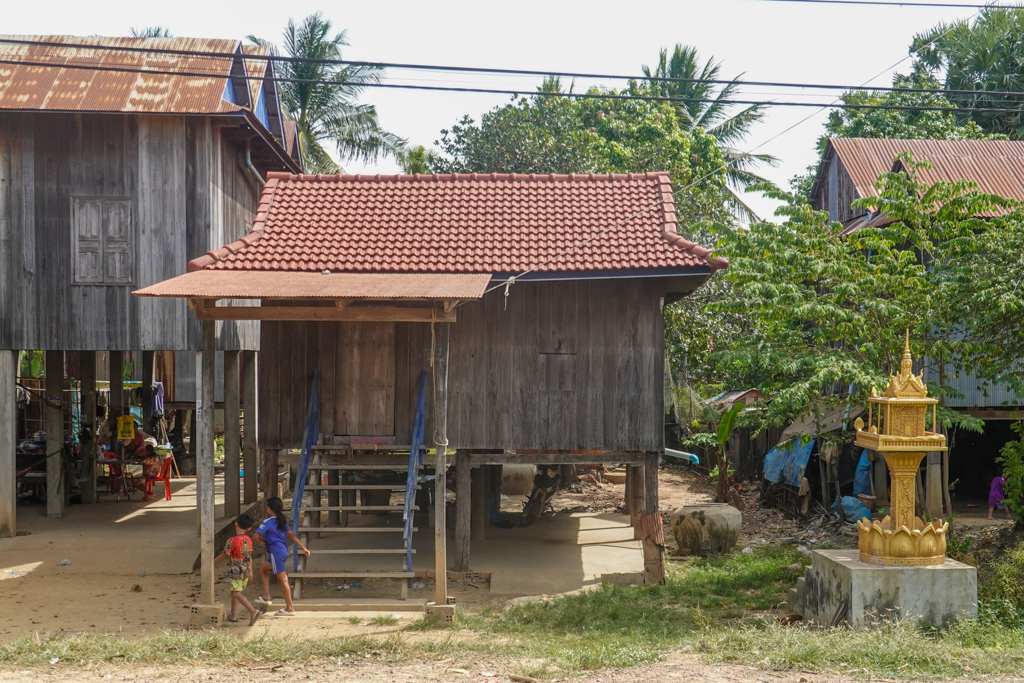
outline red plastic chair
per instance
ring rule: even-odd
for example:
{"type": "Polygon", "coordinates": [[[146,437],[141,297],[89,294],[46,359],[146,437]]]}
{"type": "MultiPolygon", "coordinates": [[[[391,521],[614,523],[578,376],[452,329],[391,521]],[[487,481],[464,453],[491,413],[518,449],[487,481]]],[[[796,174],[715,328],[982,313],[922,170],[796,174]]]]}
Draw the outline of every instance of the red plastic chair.
{"type": "Polygon", "coordinates": [[[116,500],[120,500],[122,492],[126,499],[130,499],[131,493],[134,493],[136,489],[134,476],[127,468],[118,463],[106,463],[110,471],[110,475],[108,479],[108,492],[117,494],[116,500]]]}
{"type": "Polygon", "coordinates": [[[152,494],[152,489],[154,482],[163,482],[165,489],[165,500],[172,500],[170,481],[171,470],[173,459],[169,457],[164,460],[159,473],[157,477],[150,479],[147,478],[145,484],[145,492],[147,496],[152,494]]]}

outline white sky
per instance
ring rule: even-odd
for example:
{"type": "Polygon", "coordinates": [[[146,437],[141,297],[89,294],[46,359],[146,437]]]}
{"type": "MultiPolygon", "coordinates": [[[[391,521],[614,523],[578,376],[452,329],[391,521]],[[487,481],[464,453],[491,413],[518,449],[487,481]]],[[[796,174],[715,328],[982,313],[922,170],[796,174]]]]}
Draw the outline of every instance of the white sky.
{"type": "MultiPolygon", "coordinates": [[[[277,41],[289,16],[298,20],[319,9],[340,29],[347,28],[351,45],[343,56],[356,60],[637,75],[642,64],[654,64],[659,49],[679,43],[694,45],[705,59],[711,55],[723,63],[724,78],[744,73],[747,80],[860,85],[882,72],[870,85],[890,85],[893,64],[906,57],[912,37],[939,22],[972,16],[976,10],[959,8],[877,7],[764,2],[753,0],[645,0],[641,2],[522,0],[514,3],[455,0],[436,2],[397,0],[350,2],[255,0],[181,0],[146,4],[133,0],[52,0],[42,3],[5,1],[1,33],[126,35],[130,26],[163,25],[177,36],[241,38],[250,33],[277,41]]],[[[440,131],[468,113],[478,120],[480,114],[507,100],[509,96],[381,89],[368,91],[363,100],[377,105],[383,126],[417,144],[432,146],[440,131]]],[[[823,111],[757,151],[779,157],[780,166],[763,173],[787,188],[789,179],[816,161],[814,145],[826,116],[823,111]]],[[[743,146],[746,150],[757,146],[816,111],[808,108],[773,107],[743,146]]],[[[402,76],[424,79],[465,80],[488,87],[534,89],[541,79],[403,72],[402,76]]],[[[827,98],[751,86],[745,99],[828,102],[827,98]]],[[[384,161],[371,167],[348,165],[348,172],[397,172],[394,162],[384,161]]],[[[765,216],[773,212],[773,201],[749,195],[748,202],[765,216]]]]}

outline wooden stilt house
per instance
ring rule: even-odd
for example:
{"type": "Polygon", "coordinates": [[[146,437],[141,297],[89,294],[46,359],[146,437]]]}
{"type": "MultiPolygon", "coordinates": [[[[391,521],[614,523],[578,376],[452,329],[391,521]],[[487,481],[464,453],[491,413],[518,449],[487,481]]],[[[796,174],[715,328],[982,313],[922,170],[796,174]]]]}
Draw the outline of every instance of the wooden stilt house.
{"type": "MultiPolygon", "coordinates": [[[[187,274],[136,292],[139,296],[186,297],[205,327],[216,321],[260,320],[259,434],[265,473],[275,474],[278,450],[302,448],[311,389],[318,415],[311,471],[328,474],[297,481],[312,493],[300,531],[346,530],[344,518],[354,507],[347,471],[416,469],[421,463],[409,455],[419,440],[437,453],[422,460],[443,475],[454,450],[457,509],[455,571],[468,571],[471,536],[478,536],[486,513],[484,468],[509,463],[630,463],[635,481],[646,485],[644,513],[645,555],[655,581],[663,571],[656,468],[663,448],[663,302],[691,293],[727,262],[679,236],[668,174],[569,175],[314,176],[271,173],[248,237],[192,261],[187,274]],[[250,307],[228,303],[241,298],[251,299],[250,307]],[[309,521],[326,512],[324,526],[309,521]],[[419,387],[426,372],[425,402],[419,387]]],[[[445,505],[435,504],[436,603],[446,605],[445,505]]],[[[368,576],[356,549],[343,551],[333,571],[296,573],[299,588],[304,578],[368,576]]],[[[212,583],[212,549],[204,541],[204,581],[212,583]]],[[[435,501],[444,501],[445,476],[437,476],[435,501]]],[[[408,565],[386,576],[409,577],[408,565]]]]}

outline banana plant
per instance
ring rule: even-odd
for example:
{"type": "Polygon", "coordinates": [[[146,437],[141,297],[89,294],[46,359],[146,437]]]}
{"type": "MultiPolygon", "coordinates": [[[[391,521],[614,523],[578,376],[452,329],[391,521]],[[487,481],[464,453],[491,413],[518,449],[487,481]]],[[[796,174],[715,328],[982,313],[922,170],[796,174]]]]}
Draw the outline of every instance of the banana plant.
{"type": "Polygon", "coordinates": [[[746,406],[742,401],[736,401],[731,408],[719,417],[716,436],[718,444],[718,462],[717,467],[719,475],[717,479],[717,501],[722,502],[727,502],[728,485],[728,460],[726,446],[731,437],[739,416],[746,406]]]}

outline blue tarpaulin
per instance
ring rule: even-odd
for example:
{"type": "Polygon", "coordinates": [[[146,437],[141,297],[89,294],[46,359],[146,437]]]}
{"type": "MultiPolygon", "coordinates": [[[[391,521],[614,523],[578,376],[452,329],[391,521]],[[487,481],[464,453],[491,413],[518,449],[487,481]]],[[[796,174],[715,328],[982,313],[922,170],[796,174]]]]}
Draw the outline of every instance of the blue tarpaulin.
{"type": "Polygon", "coordinates": [[[794,486],[799,487],[806,470],[809,458],[814,446],[814,440],[810,439],[805,443],[800,443],[798,438],[796,443],[791,442],[771,450],[765,455],[764,466],[764,475],[767,480],[777,483],[783,481],[794,486]]]}
{"type": "Polygon", "coordinates": [[[868,457],[868,450],[864,448],[855,472],[853,495],[857,496],[861,494],[871,495],[871,480],[873,468],[872,464],[868,457]]]}

